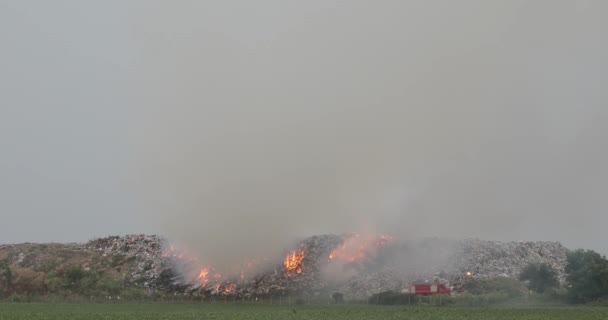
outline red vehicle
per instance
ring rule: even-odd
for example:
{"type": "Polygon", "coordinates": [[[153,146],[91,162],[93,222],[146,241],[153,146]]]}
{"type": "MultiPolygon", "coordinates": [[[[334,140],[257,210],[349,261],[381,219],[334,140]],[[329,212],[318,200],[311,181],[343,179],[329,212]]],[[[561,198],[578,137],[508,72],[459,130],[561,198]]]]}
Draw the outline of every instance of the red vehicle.
{"type": "Polygon", "coordinates": [[[409,288],[402,291],[404,293],[410,293],[420,295],[427,295],[442,294],[451,295],[452,289],[445,283],[416,282],[412,284],[409,288]]]}

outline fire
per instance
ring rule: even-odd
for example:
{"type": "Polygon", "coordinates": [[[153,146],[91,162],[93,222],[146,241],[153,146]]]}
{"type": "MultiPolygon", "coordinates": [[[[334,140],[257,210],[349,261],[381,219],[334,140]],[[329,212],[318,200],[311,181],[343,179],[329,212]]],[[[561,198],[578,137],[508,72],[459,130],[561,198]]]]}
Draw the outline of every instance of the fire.
{"type": "Polygon", "coordinates": [[[224,291],[224,293],[229,294],[235,291],[236,289],[236,284],[232,283],[228,283],[225,288],[224,291]]]}
{"type": "Polygon", "coordinates": [[[165,258],[169,258],[181,268],[187,275],[189,282],[198,284],[204,290],[209,290],[214,294],[222,294],[231,295],[237,293],[237,285],[238,281],[245,281],[254,275],[255,270],[263,261],[268,263],[268,258],[261,259],[257,258],[245,260],[243,263],[227,270],[222,270],[222,274],[215,269],[212,264],[203,263],[195,256],[191,255],[186,251],[173,245],[169,245],[161,255],[165,258]]]}
{"type": "Polygon", "coordinates": [[[208,268],[203,268],[200,272],[198,278],[201,279],[206,279],[209,273],[209,272],[208,268]]]}
{"type": "Polygon", "coordinates": [[[294,271],[298,274],[302,273],[302,267],[301,265],[305,255],[305,251],[302,249],[298,250],[295,250],[286,256],[284,263],[285,270],[289,272],[294,271]]]}
{"type": "Polygon", "coordinates": [[[207,267],[203,267],[198,273],[197,279],[201,286],[202,287],[207,287],[210,283],[214,283],[216,285],[222,281],[222,274],[213,270],[213,268],[207,267]]]}
{"type": "Polygon", "coordinates": [[[200,270],[197,280],[198,279],[203,287],[207,285],[209,282],[208,276],[209,274],[209,270],[208,268],[204,268],[200,270]]]}
{"type": "MultiPolygon", "coordinates": [[[[267,267],[273,268],[275,275],[281,274],[287,277],[303,273],[303,264],[307,251],[304,243],[301,243],[299,248],[289,252],[283,260],[283,270],[267,258],[256,258],[244,260],[241,264],[225,269],[219,270],[215,269],[214,265],[200,260],[187,252],[172,245],[166,248],[163,257],[171,259],[173,263],[177,264],[187,277],[189,282],[200,285],[200,289],[210,291],[212,295],[219,294],[232,295],[237,293],[237,285],[255,277],[260,270],[267,267]]],[[[388,236],[372,237],[365,237],[354,234],[346,238],[341,245],[333,249],[329,254],[329,260],[339,260],[349,262],[361,261],[367,258],[377,250],[385,246],[392,238],[388,236]]]]}
{"type": "Polygon", "coordinates": [[[382,248],[388,244],[392,239],[392,237],[384,235],[377,237],[362,237],[356,234],[346,239],[342,245],[332,250],[328,256],[329,260],[333,260],[338,259],[350,263],[363,260],[367,258],[371,252],[382,248]]]}

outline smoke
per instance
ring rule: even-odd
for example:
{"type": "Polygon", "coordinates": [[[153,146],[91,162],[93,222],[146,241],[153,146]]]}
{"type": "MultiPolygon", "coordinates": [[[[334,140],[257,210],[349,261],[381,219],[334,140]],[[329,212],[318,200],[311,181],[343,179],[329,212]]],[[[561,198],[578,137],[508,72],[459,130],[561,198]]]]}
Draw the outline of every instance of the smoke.
{"type": "Polygon", "coordinates": [[[425,236],[474,237],[502,240],[558,240],[572,246],[585,246],[604,250],[606,217],[607,157],[606,95],[608,49],[602,35],[608,27],[601,13],[608,9],[604,1],[381,1],[273,1],[227,1],[131,2],[134,60],[132,72],[135,87],[132,96],[136,114],[132,130],[134,179],[144,201],[146,217],[170,238],[190,244],[204,257],[218,264],[238,263],[245,257],[281,254],[288,241],[312,234],[352,232],[389,233],[401,238],[425,236]]]}

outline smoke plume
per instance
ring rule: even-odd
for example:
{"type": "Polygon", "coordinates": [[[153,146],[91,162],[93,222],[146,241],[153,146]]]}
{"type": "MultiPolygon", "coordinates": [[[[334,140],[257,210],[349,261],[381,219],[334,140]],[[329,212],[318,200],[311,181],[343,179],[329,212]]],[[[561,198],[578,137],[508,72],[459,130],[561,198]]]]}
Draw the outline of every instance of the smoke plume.
{"type": "Polygon", "coordinates": [[[604,250],[607,200],[603,194],[608,182],[607,103],[608,48],[605,40],[607,2],[599,1],[305,1],[220,1],[140,2],[131,4],[133,46],[137,51],[132,72],[134,81],[133,104],[139,106],[132,131],[135,179],[150,218],[168,237],[188,244],[216,264],[238,263],[245,257],[280,254],[289,241],[312,234],[352,232],[387,233],[400,238],[428,236],[473,237],[501,240],[560,240],[571,246],[586,246],[604,250]]]}

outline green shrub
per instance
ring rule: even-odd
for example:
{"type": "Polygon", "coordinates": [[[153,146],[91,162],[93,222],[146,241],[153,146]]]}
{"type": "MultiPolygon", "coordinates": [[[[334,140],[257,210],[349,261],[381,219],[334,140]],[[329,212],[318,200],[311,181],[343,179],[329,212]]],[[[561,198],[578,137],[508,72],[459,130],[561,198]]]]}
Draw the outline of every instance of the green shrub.
{"type": "Polygon", "coordinates": [[[126,256],[127,255],[119,254],[115,254],[117,255],[113,255],[110,262],[110,266],[114,268],[121,264],[125,260],[126,256]]]}
{"type": "Polygon", "coordinates": [[[86,275],[84,270],[78,267],[73,267],[65,271],[64,275],[65,285],[68,288],[79,288],[81,284],[82,281],[86,275]]]}
{"type": "Polygon", "coordinates": [[[400,293],[392,291],[385,291],[372,295],[368,300],[369,304],[390,305],[395,305],[412,304],[416,302],[417,297],[412,294],[400,293]]]}
{"type": "Polygon", "coordinates": [[[565,288],[550,288],[546,290],[541,294],[531,296],[537,301],[543,303],[558,303],[560,304],[568,302],[568,290],[565,288]]]}
{"type": "Polygon", "coordinates": [[[568,253],[566,271],[567,275],[566,279],[568,283],[568,293],[571,302],[578,303],[590,302],[597,299],[608,297],[608,261],[605,256],[591,250],[584,250],[580,249],[568,253]]]}
{"type": "Polygon", "coordinates": [[[60,289],[64,285],[63,281],[58,275],[56,271],[51,271],[47,273],[46,282],[47,280],[47,287],[50,292],[54,292],[60,289]]]}
{"type": "Polygon", "coordinates": [[[104,288],[97,287],[100,281],[103,277],[103,273],[99,272],[92,271],[86,271],[78,267],[74,267],[67,270],[64,275],[64,288],[69,289],[72,293],[79,294],[86,296],[94,295],[95,296],[104,294],[104,288]]]}
{"type": "Polygon", "coordinates": [[[8,294],[11,290],[13,281],[13,274],[11,269],[7,263],[5,263],[0,265],[0,297],[1,297],[8,294]]]}
{"type": "Polygon", "coordinates": [[[142,300],[148,298],[148,296],[144,290],[139,288],[124,288],[120,294],[123,299],[128,300],[142,300]]]}
{"type": "Polygon", "coordinates": [[[463,288],[465,292],[475,295],[493,294],[497,294],[500,296],[505,295],[512,298],[522,297],[528,293],[526,286],[521,282],[515,279],[504,277],[496,277],[498,278],[482,279],[473,279],[468,281],[463,288]]]}
{"type": "Polygon", "coordinates": [[[524,269],[520,274],[519,279],[523,281],[527,281],[527,287],[531,290],[541,293],[550,288],[555,288],[559,286],[559,282],[557,277],[557,273],[549,264],[543,263],[532,263],[527,266],[524,269]]]}
{"type": "Polygon", "coordinates": [[[25,294],[12,294],[5,300],[9,302],[20,303],[26,303],[33,302],[33,296],[25,294]]]}
{"type": "Polygon", "coordinates": [[[120,280],[113,279],[109,277],[105,276],[100,278],[97,282],[96,290],[103,295],[109,295],[113,296],[116,295],[120,295],[122,291],[122,284],[120,280]]]}
{"type": "Polygon", "coordinates": [[[339,292],[336,292],[331,295],[334,304],[343,304],[344,302],[344,296],[343,294],[339,292]]]}
{"type": "Polygon", "coordinates": [[[518,303],[522,302],[522,297],[513,297],[508,294],[504,292],[500,292],[496,291],[491,293],[477,294],[465,293],[447,297],[446,298],[443,304],[447,305],[462,306],[481,306],[502,305],[518,303]]]}
{"type": "Polygon", "coordinates": [[[608,307],[608,297],[601,297],[589,303],[590,306],[607,307],[608,307]]]}
{"type": "Polygon", "coordinates": [[[33,269],[34,271],[47,273],[55,270],[57,266],[57,262],[53,259],[47,259],[40,263],[35,265],[33,269]]]}

